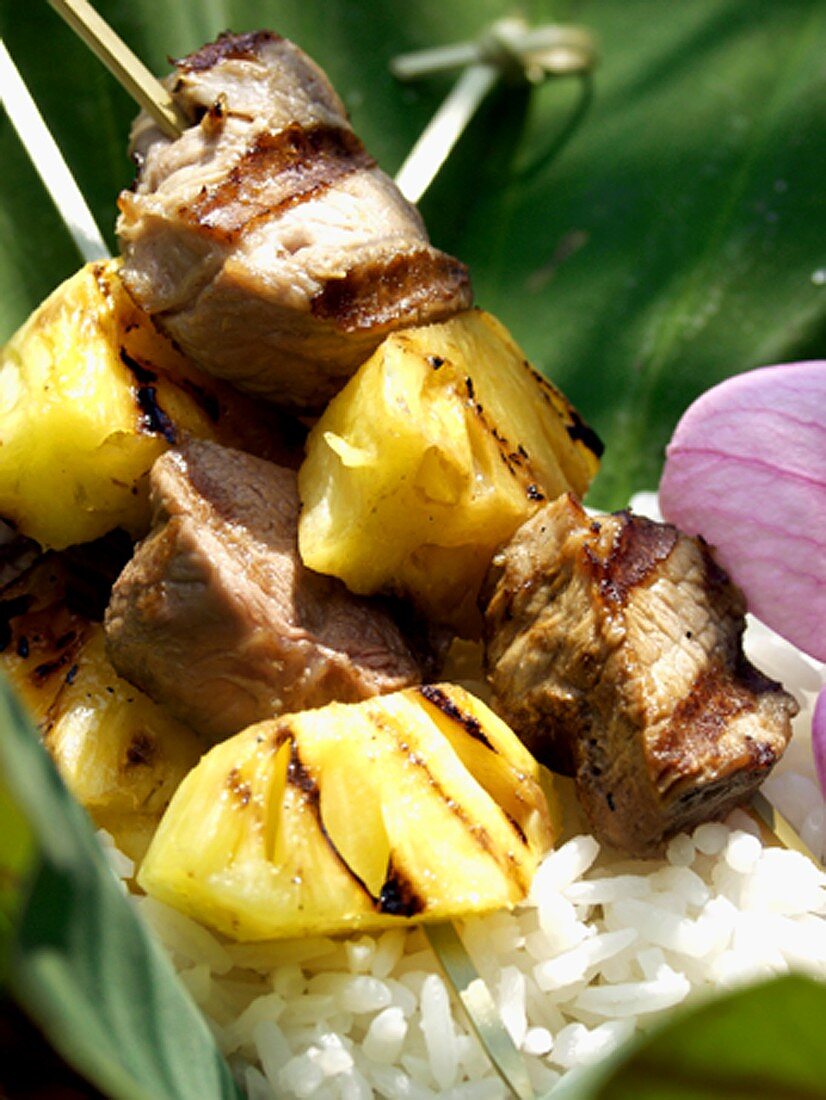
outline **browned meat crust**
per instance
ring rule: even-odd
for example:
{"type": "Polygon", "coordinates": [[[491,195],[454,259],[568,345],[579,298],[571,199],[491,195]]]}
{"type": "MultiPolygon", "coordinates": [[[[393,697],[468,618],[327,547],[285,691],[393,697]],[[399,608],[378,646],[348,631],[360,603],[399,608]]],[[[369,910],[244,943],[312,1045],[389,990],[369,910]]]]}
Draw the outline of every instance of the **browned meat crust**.
{"type": "Polygon", "coordinates": [[[133,296],[199,365],[245,389],[300,411],[318,411],[392,329],[440,320],[471,305],[472,296],[465,266],[431,246],[419,215],[375,164],[351,129],[343,107],[322,71],[293,44],[271,32],[225,36],[179,62],[170,84],[176,102],[192,125],[172,143],[145,119],[139,120],[133,143],[141,171],[134,191],[121,194],[118,229],[125,260],[122,277],[133,296]]]}
{"type": "Polygon", "coordinates": [[[295,472],[205,441],[191,441],[181,449],[168,452],[152,467],[154,526],[116,582],[105,620],[109,655],[117,671],[198,730],[213,738],[225,737],[257,721],[283,713],[320,706],[334,700],[350,702],[422,681],[422,669],[384,606],[352,595],[341,582],[304,569],[297,552],[298,499],[295,472]]]}
{"type": "Polygon", "coordinates": [[[785,749],[797,704],[781,687],[755,670],[742,655],[745,602],[700,540],[687,538],[674,528],[626,513],[590,518],[569,495],[546,507],[523,526],[492,567],[485,596],[486,659],[496,707],[537,756],[558,771],[575,776],[579,798],[596,833],[605,841],[634,854],[653,855],[671,834],[727,812],[761,782],[785,749]]]}

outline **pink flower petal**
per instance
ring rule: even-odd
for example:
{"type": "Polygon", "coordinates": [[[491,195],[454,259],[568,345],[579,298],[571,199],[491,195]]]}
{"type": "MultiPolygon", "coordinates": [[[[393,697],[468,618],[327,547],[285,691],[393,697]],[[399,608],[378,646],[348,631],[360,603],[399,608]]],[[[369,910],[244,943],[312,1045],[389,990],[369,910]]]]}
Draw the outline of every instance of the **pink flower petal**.
{"type": "Polygon", "coordinates": [[[717,558],[746,595],[750,610],[779,633],[811,655],[826,661],[826,360],[761,368],[729,379],[701,396],[682,417],[669,446],[659,493],[663,516],[689,534],[701,534],[716,550],[717,558]]]}
{"type": "Polygon", "coordinates": [[[814,710],[812,728],[812,746],[817,774],[824,796],[826,796],[826,686],[820,692],[814,710]]]}

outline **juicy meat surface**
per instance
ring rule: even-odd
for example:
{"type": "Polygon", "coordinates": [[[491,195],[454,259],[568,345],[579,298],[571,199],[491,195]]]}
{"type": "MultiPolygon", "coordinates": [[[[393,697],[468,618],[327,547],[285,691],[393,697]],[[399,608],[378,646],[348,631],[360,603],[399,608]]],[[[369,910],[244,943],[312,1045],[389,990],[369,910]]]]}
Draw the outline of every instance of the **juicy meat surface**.
{"type": "Polygon", "coordinates": [[[571,496],[563,496],[531,518],[494,562],[487,582],[485,620],[486,665],[494,696],[493,704],[537,757],[556,770],[575,777],[578,797],[598,837],[637,856],[657,853],[670,835],[725,813],[748,796],[784,752],[797,706],[793,698],[748,663],[741,649],[745,607],[742,596],[715,563],[703,541],[680,534],[676,528],[624,512],[591,518],[571,496]]]}
{"type": "Polygon", "coordinates": [[[339,701],[351,702],[421,682],[421,669],[393,620],[381,605],[351,594],[340,581],[311,572],[300,563],[297,547],[298,498],[295,472],[207,441],[192,441],[159,457],[152,469],[153,528],[115,583],[105,620],[108,654],[117,671],[194,728],[212,738],[223,738],[261,719],[339,701]]]}
{"type": "Polygon", "coordinates": [[[431,246],[419,214],[369,156],[349,125],[344,108],[323,72],[294,44],[269,31],[240,36],[226,35],[179,62],[168,84],[175,101],[191,125],[173,142],[142,115],[133,131],[133,150],[140,169],[135,189],[121,194],[118,232],[124,256],[123,280],[137,301],[204,369],[286,406],[305,411],[320,409],[392,329],[440,320],[471,305],[472,294],[465,266],[431,246]]]}

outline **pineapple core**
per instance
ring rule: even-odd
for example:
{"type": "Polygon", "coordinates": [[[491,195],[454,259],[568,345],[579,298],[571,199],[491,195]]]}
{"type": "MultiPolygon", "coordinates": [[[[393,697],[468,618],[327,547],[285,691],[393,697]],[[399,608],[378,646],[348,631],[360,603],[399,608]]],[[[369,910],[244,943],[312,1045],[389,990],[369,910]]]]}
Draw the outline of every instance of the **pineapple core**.
{"type": "Polygon", "coordinates": [[[474,309],[445,322],[390,335],[333,400],[311,433],[298,483],[303,507],[299,530],[300,555],[309,568],[340,577],[355,593],[368,594],[384,590],[412,599],[428,618],[448,625],[467,637],[477,637],[481,623],[475,601],[493,554],[542,503],[570,490],[582,497],[597,469],[599,442],[559,391],[532,369],[506,329],[489,314],[474,309]]]}
{"type": "Polygon", "coordinates": [[[446,684],[414,688],[351,705],[337,704],[260,723],[213,748],[179,787],[158,829],[140,871],[139,882],[145,892],[236,939],[249,941],[404,925],[413,921],[450,919],[514,905],[525,896],[538,863],[555,838],[555,823],[539,781],[539,767],[506,725],[483,704],[460,687],[446,684]]]}

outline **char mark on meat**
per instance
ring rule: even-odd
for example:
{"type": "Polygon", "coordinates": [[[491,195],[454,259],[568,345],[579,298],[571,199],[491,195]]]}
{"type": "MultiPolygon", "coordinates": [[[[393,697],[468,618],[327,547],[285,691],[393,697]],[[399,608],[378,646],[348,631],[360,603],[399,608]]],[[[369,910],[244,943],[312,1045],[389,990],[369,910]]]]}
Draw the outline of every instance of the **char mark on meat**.
{"type": "Polygon", "coordinates": [[[139,174],[134,190],[121,194],[118,231],[124,256],[123,280],[134,297],[202,368],[281,405],[303,411],[319,410],[392,329],[442,320],[472,304],[467,268],[431,245],[420,216],[366,152],[350,126],[344,107],[324,74],[300,49],[276,34],[261,32],[242,36],[226,35],[178,63],[168,83],[176,104],[192,124],[172,142],[145,116],[137,120],[132,143],[139,174]]]}
{"type": "Polygon", "coordinates": [[[154,515],[153,528],[115,584],[105,622],[108,652],[117,671],[194,728],[216,740],[258,721],[280,714],[320,706],[334,700],[351,702],[421,682],[422,668],[383,604],[352,595],[341,582],[304,569],[297,551],[298,498],[295,472],[209,442],[192,440],[158,458],[151,475],[154,515]]]}
{"type": "Polygon", "coordinates": [[[573,498],[565,495],[533,516],[495,560],[484,592],[486,663],[494,694],[493,704],[537,756],[553,768],[575,778],[578,796],[595,832],[606,842],[637,855],[653,855],[677,832],[722,815],[749,796],[781,756],[789,739],[796,703],[782,688],[752,667],[742,653],[745,603],[702,541],[628,512],[590,518],[573,498]]]}

